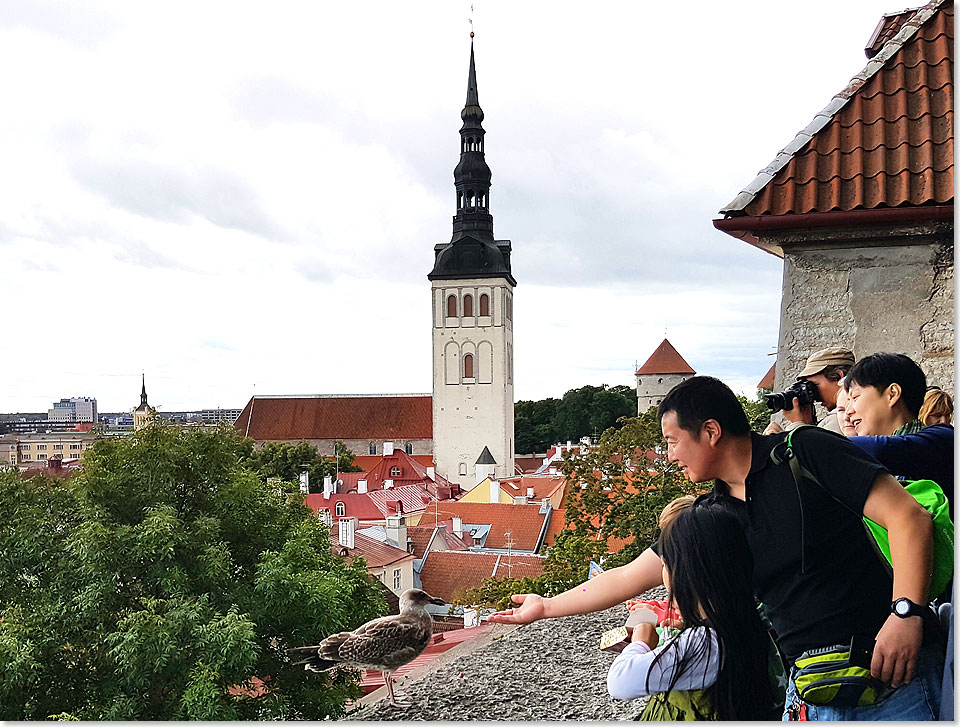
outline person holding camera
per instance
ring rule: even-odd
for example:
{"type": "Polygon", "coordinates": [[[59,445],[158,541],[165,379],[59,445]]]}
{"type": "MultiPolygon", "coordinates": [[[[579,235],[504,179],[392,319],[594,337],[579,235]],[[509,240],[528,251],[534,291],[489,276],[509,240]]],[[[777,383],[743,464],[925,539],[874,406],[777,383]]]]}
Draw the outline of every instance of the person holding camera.
{"type": "Polygon", "coordinates": [[[791,430],[802,424],[814,424],[839,434],[843,433],[836,414],[837,398],[841,388],[840,381],[855,363],[854,354],[849,349],[841,347],[832,347],[815,352],[809,357],[796,382],[784,392],[769,394],[764,397],[769,408],[774,412],[781,411],[787,421],[783,424],[772,421],[763,434],[773,434],[791,430]],[[815,401],[820,401],[828,413],[821,421],[815,422],[815,401]]]}

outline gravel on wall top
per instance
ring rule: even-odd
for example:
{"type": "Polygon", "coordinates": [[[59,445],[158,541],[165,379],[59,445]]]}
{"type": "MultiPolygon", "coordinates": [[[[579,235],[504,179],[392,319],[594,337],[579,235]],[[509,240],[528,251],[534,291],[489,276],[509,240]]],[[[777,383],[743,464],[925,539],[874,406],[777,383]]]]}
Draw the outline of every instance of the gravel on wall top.
{"type": "MultiPolygon", "coordinates": [[[[464,652],[413,682],[394,686],[398,699],[411,701],[411,705],[395,707],[386,699],[349,713],[344,719],[362,721],[421,720],[427,721],[482,720],[634,720],[640,713],[645,703],[642,699],[624,702],[611,699],[606,690],[606,674],[616,654],[598,650],[601,632],[623,625],[627,615],[625,606],[619,605],[605,611],[587,615],[542,620],[516,629],[476,649],[471,649],[466,641],[464,652]]],[[[666,599],[666,589],[658,588],[642,594],[644,599],[666,599]]]]}

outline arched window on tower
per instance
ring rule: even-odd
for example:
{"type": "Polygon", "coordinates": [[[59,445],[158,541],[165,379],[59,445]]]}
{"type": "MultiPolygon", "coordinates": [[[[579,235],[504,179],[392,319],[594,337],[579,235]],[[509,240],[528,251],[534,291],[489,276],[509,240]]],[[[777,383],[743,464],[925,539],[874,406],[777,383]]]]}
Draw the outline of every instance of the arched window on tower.
{"type": "Polygon", "coordinates": [[[411,442],[407,442],[404,447],[405,452],[408,456],[413,454],[413,446],[411,442]]]}
{"type": "Polygon", "coordinates": [[[464,378],[470,379],[474,378],[474,358],[472,354],[466,354],[463,358],[464,378]]]}
{"type": "Polygon", "coordinates": [[[489,305],[489,296],[486,294],[481,294],[479,300],[479,316],[490,316],[489,305]]]}
{"type": "Polygon", "coordinates": [[[474,203],[474,191],[466,191],[466,199],[465,206],[468,208],[473,207],[474,203]]]}
{"type": "Polygon", "coordinates": [[[463,196],[462,192],[458,191],[457,194],[457,209],[462,209],[463,205],[463,196]]]}
{"type": "Polygon", "coordinates": [[[457,300],[455,295],[449,295],[447,299],[447,307],[446,316],[454,318],[457,317],[457,300]]]}
{"type": "Polygon", "coordinates": [[[486,197],[484,193],[480,193],[478,196],[478,207],[482,208],[486,208],[486,197]]]}
{"type": "Polygon", "coordinates": [[[463,315],[466,317],[472,317],[474,313],[473,312],[473,297],[469,294],[465,294],[463,300],[463,315]]]}

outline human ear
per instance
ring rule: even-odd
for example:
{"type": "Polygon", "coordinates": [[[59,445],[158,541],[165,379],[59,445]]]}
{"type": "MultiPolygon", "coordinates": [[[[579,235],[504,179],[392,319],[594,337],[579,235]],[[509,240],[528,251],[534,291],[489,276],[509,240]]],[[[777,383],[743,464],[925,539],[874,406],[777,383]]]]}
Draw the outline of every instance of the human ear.
{"type": "Polygon", "coordinates": [[[709,419],[704,422],[702,431],[707,435],[708,441],[709,443],[714,444],[719,440],[722,430],[718,422],[714,419],[709,419]]]}
{"type": "Polygon", "coordinates": [[[888,387],[884,395],[887,398],[889,406],[892,408],[901,400],[902,390],[898,383],[892,383],[888,387]]]}

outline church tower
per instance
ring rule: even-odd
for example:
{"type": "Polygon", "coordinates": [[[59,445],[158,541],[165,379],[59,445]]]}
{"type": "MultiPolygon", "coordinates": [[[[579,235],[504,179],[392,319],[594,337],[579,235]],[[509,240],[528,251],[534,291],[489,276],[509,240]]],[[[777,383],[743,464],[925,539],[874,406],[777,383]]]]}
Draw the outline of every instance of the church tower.
{"type": "Polygon", "coordinates": [[[145,373],[142,379],[141,403],[133,412],[133,423],[134,431],[138,431],[147,426],[155,416],[156,410],[148,404],[147,393],[145,387],[145,373]]]}
{"type": "Polygon", "coordinates": [[[476,465],[486,447],[495,464],[495,477],[502,478],[514,475],[513,295],[516,282],[511,273],[511,241],[494,239],[493,220],[489,210],[490,170],[485,160],[484,115],[479,104],[473,45],[471,40],[467,95],[461,118],[459,162],[454,171],[456,206],[451,241],[435,245],[435,265],[427,278],[432,282],[433,378],[433,421],[434,455],[438,473],[468,490],[476,485],[476,465]]]}

